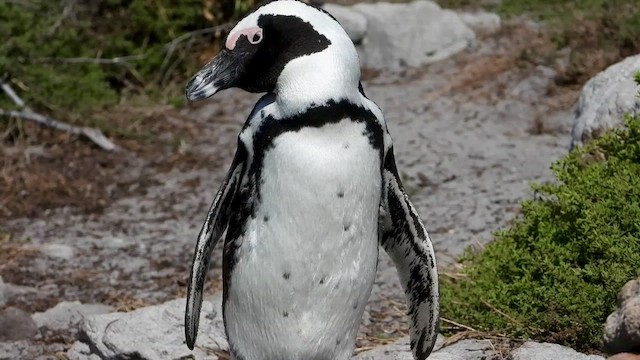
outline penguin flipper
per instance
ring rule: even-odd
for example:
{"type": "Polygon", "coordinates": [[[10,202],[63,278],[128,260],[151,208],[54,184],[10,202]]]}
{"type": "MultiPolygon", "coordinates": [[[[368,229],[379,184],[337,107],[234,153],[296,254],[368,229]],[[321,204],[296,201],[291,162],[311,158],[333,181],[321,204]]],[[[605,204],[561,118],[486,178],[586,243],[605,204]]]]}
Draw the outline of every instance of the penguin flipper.
{"type": "Polygon", "coordinates": [[[416,360],[423,360],[427,358],[433,349],[438,333],[439,309],[439,297],[437,271],[434,251],[427,232],[418,214],[403,188],[396,166],[392,147],[386,152],[383,173],[383,186],[380,221],[381,233],[380,244],[391,258],[396,266],[406,296],[411,329],[410,328],[411,348],[416,360]]]}
{"type": "Polygon", "coordinates": [[[207,214],[206,219],[199,233],[191,270],[188,288],[185,317],[185,333],[187,346],[193,351],[197,334],[203,297],[204,284],[212,252],[228,224],[231,204],[241,181],[244,171],[246,160],[246,152],[240,142],[239,146],[229,172],[214,199],[207,214]]]}

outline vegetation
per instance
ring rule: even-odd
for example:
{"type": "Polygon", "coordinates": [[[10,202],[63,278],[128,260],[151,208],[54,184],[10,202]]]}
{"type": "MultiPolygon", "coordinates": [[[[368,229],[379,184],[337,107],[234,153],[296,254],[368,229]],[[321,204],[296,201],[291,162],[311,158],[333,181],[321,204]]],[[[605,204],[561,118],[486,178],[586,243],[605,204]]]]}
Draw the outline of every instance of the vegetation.
{"type": "MultiPolygon", "coordinates": [[[[0,1],[0,38],[7,39],[0,44],[0,80],[8,82],[31,107],[67,121],[86,123],[88,113],[96,109],[141,96],[164,102],[182,94],[182,87],[186,79],[204,59],[198,57],[214,46],[215,32],[196,32],[229,21],[242,15],[253,7],[255,0],[186,0],[135,0],[63,1],[36,0],[32,1],[0,1]]],[[[11,109],[16,107],[5,94],[0,93],[0,109],[11,109]]]]}
{"type": "MultiPolygon", "coordinates": [[[[496,332],[511,336],[553,341],[586,351],[598,349],[601,345],[603,322],[615,307],[617,293],[626,282],[640,275],[640,118],[627,116],[625,128],[613,131],[583,148],[576,149],[552,167],[558,183],[534,186],[535,198],[522,204],[522,214],[509,229],[497,233],[494,241],[481,252],[469,252],[463,257],[461,273],[442,277],[442,299],[443,317],[479,330],[496,332]]],[[[640,85],[640,73],[636,77],[640,85]]]]}
{"type": "MultiPolygon", "coordinates": [[[[216,51],[216,32],[197,31],[229,22],[242,16],[257,4],[258,0],[56,0],[0,1],[0,38],[7,40],[0,44],[0,80],[9,83],[30,106],[38,111],[72,123],[96,126],[93,116],[96,110],[119,103],[144,102],[182,104],[182,87],[187,77],[216,51]]],[[[548,22],[558,47],[570,47],[573,51],[567,73],[561,81],[571,84],[580,84],[607,65],[627,55],[640,52],[640,23],[639,0],[505,0],[499,5],[484,5],[484,0],[439,0],[445,6],[483,6],[507,15],[526,14],[548,22]]],[[[0,93],[0,109],[11,110],[16,106],[5,94],[0,93]]],[[[0,134],[12,134],[6,130],[13,122],[1,121],[0,134]]]]}

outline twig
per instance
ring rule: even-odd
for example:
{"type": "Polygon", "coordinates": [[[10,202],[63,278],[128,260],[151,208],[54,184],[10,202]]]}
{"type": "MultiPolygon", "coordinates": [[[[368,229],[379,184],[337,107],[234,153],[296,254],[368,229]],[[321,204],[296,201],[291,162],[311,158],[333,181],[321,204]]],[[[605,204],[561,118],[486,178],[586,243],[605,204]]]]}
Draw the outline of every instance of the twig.
{"type": "Polygon", "coordinates": [[[497,313],[501,315],[507,319],[514,323],[522,326],[523,324],[519,321],[507,314],[503,312],[497,308],[486,301],[485,300],[481,300],[484,305],[485,305],[497,313]]]}
{"type": "Polygon", "coordinates": [[[477,330],[471,327],[454,321],[441,317],[440,320],[446,323],[451,324],[470,331],[476,332],[477,330]]]}
{"type": "Polygon", "coordinates": [[[45,57],[33,59],[35,63],[44,62],[71,63],[82,63],[105,64],[120,64],[127,63],[130,61],[143,59],[146,55],[143,54],[139,55],[135,55],[123,56],[111,58],[95,58],[83,57],[65,58],[45,57]]]}
{"type": "Polygon", "coordinates": [[[160,68],[160,74],[166,74],[162,77],[168,78],[169,76],[167,69],[173,55],[179,44],[187,40],[197,36],[201,36],[210,34],[214,33],[217,37],[222,32],[231,30],[233,23],[229,22],[217,26],[201,29],[185,33],[181,35],[165,45],[164,49],[166,53],[160,68]]]}
{"type": "Polygon", "coordinates": [[[19,108],[19,110],[4,110],[0,109],[0,116],[15,117],[33,121],[41,125],[64,131],[78,135],[82,135],[86,137],[104,150],[111,151],[116,150],[117,146],[113,143],[98,129],[74,126],[57,120],[40,114],[35,112],[27,106],[25,102],[13,91],[9,84],[0,81],[0,87],[11,99],[19,108]]]}
{"type": "Polygon", "coordinates": [[[104,135],[100,130],[87,127],[77,127],[28,110],[18,111],[9,111],[0,109],[0,116],[4,116],[20,118],[33,121],[41,125],[68,132],[73,134],[85,136],[101,148],[108,151],[112,151],[116,149],[116,146],[109,140],[104,135]]]}
{"type": "Polygon", "coordinates": [[[51,27],[46,32],[47,36],[51,36],[56,33],[59,28],[62,24],[64,20],[68,18],[75,17],[75,8],[77,4],[77,0],[71,0],[66,2],[61,15],[51,27]]]}
{"type": "Polygon", "coordinates": [[[233,24],[233,23],[229,22],[217,26],[201,29],[185,33],[176,38],[164,46],[165,50],[172,51],[176,48],[178,44],[192,37],[205,35],[213,33],[220,33],[224,31],[230,30],[233,24]]]}
{"type": "Polygon", "coordinates": [[[1,81],[0,82],[0,87],[11,99],[17,106],[21,109],[25,108],[26,104],[25,103],[13,90],[9,85],[1,81]]]}

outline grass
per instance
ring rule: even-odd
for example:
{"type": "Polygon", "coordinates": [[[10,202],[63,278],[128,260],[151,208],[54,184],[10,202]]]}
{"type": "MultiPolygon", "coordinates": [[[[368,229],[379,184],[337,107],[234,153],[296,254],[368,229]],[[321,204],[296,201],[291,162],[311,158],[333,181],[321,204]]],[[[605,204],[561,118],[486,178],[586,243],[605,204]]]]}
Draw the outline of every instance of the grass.
{"type": "MultiPolygon", "coordinates": [[[[603,324],[606,318],[615,308],[617,293],[626,282],[640,276],[640,117],[626,116],[626,127],[611,132],[590,144],[572,151],[569,155],[552,166],[557,179],[557,183],[534,186],[535,198],[522,203],[522,214],[509,229],[497,233],[494,241],[481,252],[468,251],[463,258],[461,272],[442,277],[442,309],[444,318],[476,329],[518,338],[528,338],[559,343],[584,351],[597,351],[601,347],[603,324]]],[[[640,85],[640,73],[636,77],[640,85]]]]}

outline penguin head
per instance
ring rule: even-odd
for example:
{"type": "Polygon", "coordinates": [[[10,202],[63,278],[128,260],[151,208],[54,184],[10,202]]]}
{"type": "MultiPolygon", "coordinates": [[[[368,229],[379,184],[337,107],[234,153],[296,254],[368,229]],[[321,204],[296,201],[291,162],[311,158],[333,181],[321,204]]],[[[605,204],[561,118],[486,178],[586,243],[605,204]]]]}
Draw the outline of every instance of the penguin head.
{"type": "Polygon", "coordinates": [[[274,92],[276,96],[300,102],[313,99],[316,103],[324,98],[338,98],[357,90],[360,76],[359,60],[354,46],[345,31],[333,17],[324,11],[296,0],[278,0],[263,5],[243,19],[231,30],[226,39],[224,48],[190,80],[186,87],[186,96],[188,100],[193,101],[205,99],[224,89],[235,87],[251,92],[274,92]]]}

